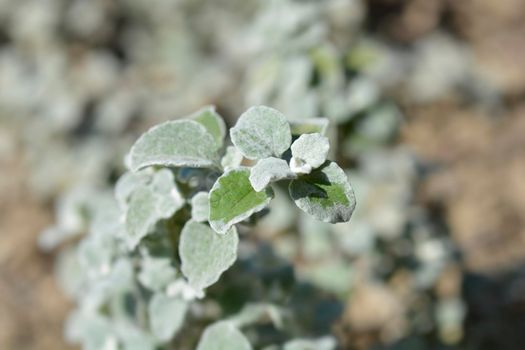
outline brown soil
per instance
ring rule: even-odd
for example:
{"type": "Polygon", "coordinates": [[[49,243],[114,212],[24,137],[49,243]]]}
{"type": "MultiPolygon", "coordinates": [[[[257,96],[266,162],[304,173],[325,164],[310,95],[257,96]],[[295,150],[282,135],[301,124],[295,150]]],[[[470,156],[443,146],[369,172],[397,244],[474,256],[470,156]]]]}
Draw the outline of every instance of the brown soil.
{"type": "Polygon", "coordinates": [[[444,208],[445,216],[450,227],[451,234],[463,253],[467,268],[472,271],[489,272],[510,268],[525,260],[525,162],[525,105],[518,106],[501,116],[493,116],[485,115],[472,108],[465,108],[449,104],[435,105],[410,110],[409,115],[418,116],[411,119],[403,131],[404,139],[424,161],[436,168],[423,184],[424,200],[434,205],[444,208]]]}
{"type": "Polygon", "coordinates": [[[52,274],[52,257],[42,254],[36,245],[36,239],[40,231],[51,222],[51,214],[31,196],[23,181],[27,173],[22,163],[14,157],[0,160],[0,322],[0,349],[13,350],[72,349],[63,342],[63,322],[69,306],[63,295],[59,292],[52,274]]]}

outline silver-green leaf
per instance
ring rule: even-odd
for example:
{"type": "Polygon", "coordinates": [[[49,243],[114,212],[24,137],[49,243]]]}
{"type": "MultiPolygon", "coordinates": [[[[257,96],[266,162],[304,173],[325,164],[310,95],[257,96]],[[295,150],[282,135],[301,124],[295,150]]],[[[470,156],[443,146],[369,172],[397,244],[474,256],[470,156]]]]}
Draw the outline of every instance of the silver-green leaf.
{"type": "Polygon", "coordinates": [[[345,173],[338,165],[333,162],[328,162],[321,167],[313,171],[310,174],[302,176],[290,183],[289,190],[291,196],[298,207],[318,220],[325,222],[336,223],[349,221],[356,204],[355,196],[352,188],[345,173]]]}
{"type": "Polygon", "coordinates": [[[223,234],[233,225],[249,217],[253,214],[265,208],[273,197],[273,192],[271,188],[267,188],[265,191],[257,192],[252,186],[249,179],[250,171],[248,168],[237,168],[229,171],[222,175],[216,182],[210,192],[210,210],[209,221],[212,228],[217,232],[223,234]]]}
{"type": "Polygon", "coordinates": [[[227,270],[235,261],[237,257],[238,237],[235,227],[224,235],[219,235],[211,229],[208,225],[191,221],[189,221],[184,227],[181,234],[179,245],[179,253],[182,264],[181,269],[184,275],[188,280],[190,285],[196,289],[201,290],[215,283],[223,272],[227,270]]]}
{"type": "Polygon", "coordinates": [[[182,327],[188,307],[188,303],[182,299],[169,297],[163,294],[156,293],[149,302],[148,309],[150,330],[157,340],[164,342],[169,341],[180,329],[182,327]]]}
{"type": "Polygon", "coordinates": [[[209,201],[208,197],[209,197],[207,192],[202,191],[197,193],[192,197],[191,202],[191,216],[194,221],[200,222],[204,222],[208,220],[209,214],[209,201]]]}
{"type": "Polygon", "coordinates": [[[130,167],[132,171],[136,171],[142,168],[149,166],[180,167],[212,167],[216,166],[218,156],[217,155],[218,146],[214,137],[203,125],[193,120],[176,120],[166,122],[153,127],[141,136],[132,147],[130,153],[130,167]]]}
{"type": "Polygon", "coordinates": [[[291,148],[292,156],[296,159],[305,163],[312,167],[312,169],[318,168],[320,166],[326,161],[327,155],[330,147],[328,138],[318,133],[314,133],[310,134],[303,134],[292,144],[291,148]]]}
{"type": "Polygon", "coordinates": [[[136,172],[128,172],[122,175],[118,180],[115,186],[115,196],[118,202],[121,209],[127,208],[127,203],[133,193],[138,187],[145,186],[150,182],[152,174],[151,169],[146,169],[136,172]]]}
{"type": "Polygon", "coordinates": [[[171,217],[172,215],[184,205],[184,201],[175,184],[173,173],[167,169],[162,169],[154,174],[150,184],[146,186],[141,186],[134,190],[129,200],[128,206],[125,215],[125,223],[127,234],[128,245],[132,249],[139,243],[142,238],[146,236],[157,221],[171,217]]]}
{"type": "Polygon", "coordinates": [[[141,268],[137,277],[140,283],[145,287],[153,291],[160,291],[164,289],[177,278],[177,270],[172,265],[170,257],[151,257],[147,256],[142,258],[140,262],[141,268]]]}
{"type": "Polygon", "coordinates": [[[273,156],[280,157],[289,147],[291,143],[291,135],[290,126],[285,116],[277,110],[263,106],[257,106],[249,109],[241,115],[236,125],[230,131],[232,142],[246,158],[253,159],[261,159],[273,156]]]}
{"type": "Polygon", "coordinates": [[[225,171],[235,168],[241,165],[243,158],[243,156],[238,149],[234,146],[227,146],[225,154],[221,160],[221,165],[225,171]]]}
{"type": "Polygon", "coordinates": [[[272,182],[287,179],[292,179],[296,177],[295,173],[293,173],[285,160],[277,158],[271,157],[259,161],[255,166],[251,168],[249,179],[252,186],[257,192],[261,191],[267,187],[272,182]]]}
{"type": "Polygon", "coordinates": [[[246,337],[230,322],[222,321],[207,327],[198,343],[197,350],[251,350],[252,348],[246,337]]]}
{"type": "Polygon", "coordinates": [[[207,130],[214,138],[218,148],[222,147],[225,135],[226,135],[226,127],[225,123],[223,119],[216,111],[215,106],[206,106],[201,109],[190,116],[194,120],[203,125],[207,130]]]}

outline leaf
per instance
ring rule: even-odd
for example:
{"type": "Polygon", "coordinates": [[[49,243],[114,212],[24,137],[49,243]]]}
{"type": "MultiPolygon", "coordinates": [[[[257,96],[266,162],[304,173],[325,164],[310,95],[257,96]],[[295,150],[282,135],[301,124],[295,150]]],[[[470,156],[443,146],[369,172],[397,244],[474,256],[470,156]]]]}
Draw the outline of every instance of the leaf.
{"type": "Polygon", "coordinates": [[[229,146],[226,148],[226,152],[221,161],[221,165],[225,171],[238,167],[242,164],[243,156],[235,146],[229,146]]]}
{"type": "Polygon", "coordinates": [[[261,191],[267,187],[272,182],[287,179],[294,179],[296,176],[290,169],[286,161],[278,158],[270,157],[259,161],[255,166],[251,168],[249,179],[252,186],[257,192],[261,191]]]}
{"type": "Polygon", "coordinates": [[[153,350],[157,349],[156,343],[158,343],[155,339],[150,333],[145,331],[134,324],[129,322],[119,322],[116,326],[116,333],[119,339],[122,344],[122,350],[153,350]]]}
{"type": "Polygon", "coordinates": [[[71,342],[81,342],[86,349],[103,349],[104,345],[111,336],[112,334],[112,327],[110,319],[95,312],[81,309],[77,309],[71,313],[66,321],[65,332],[66,339],[71,342]]]}
{"type": "Polygon", "coordinates": [[[204,126],[210,134],[214,137],[217,147],[218,148],[222,147],[225,135],[226,135],[226,127],[225,123],[223,119],[216,111],[214,106],[206,106],[201,109],[190,116],[191,118],[204,126]]]}
{"type": "Polygon", "coordinates": [[[197,346],[197,350],[251,350],[252,348],[246,337],[231,323],[226,321],[222,321],[211,325],[206,328],[197,346]]]}
{"type": "Polygon", "coordinates": [[[329,143],[328,138],[318,133],[314,133],[310,134],[303,134],[292,144],[291,149],[293,158],[297,159],[309,165],[314,169],[320,167],[326,160],[329,149],[329,143]]]}
{"type": "Polygon", "coordinates": [[[215,283],[223,272],[227,270],[235,261],[237,257],[238,235],[234,226],[226,235],[219,235],[212,230],[208,225],[191,221],[189,221],[184,227],[181,234],[179,245],[179,253],[182,264],[181,269],[184,275],[188,280],[191,286],[198,290],[201,290],[215,283]]]}
{"type": "Polygon", "coordinates": [[[163,342],[169,341],[180,329],[182,327],[188,307],[188,303],[182,299],[169,297],[163,294],[156,293],[149,302],[148,309],[150,330],[157,339],[163,342]]]}
{"type": "Polygon", "coordinates": [[[94,234],[90,234],[78,244],[78,258],[81,265],[88,274],[92,277],[103,275],[110,268],[112,261],[117,253],[113,237],[108,235],[94,234]]]}
{"type": "Polygon", "coordinates": [[[152,169],[146,169],[136,172],[127,172],[122,175],[118,180],[115,186],[115,196],[118,202],[121,209],[127,208],[127,203],[136,188],[143,186],[146,186],[151,180],[152,173],[150,170],[152,169]]]}
{"type": "Polygon", "coordinates": [[[236,327],[240,328],[257,324],[271,323],[278,329],[283,328],[283,311],[274,305],[266,303],[250,303],[245,305],[241,311],[234,316],[230,317],[228,321],[232,322],[236,327]]]}
{"type": "Polygon", "coordinates": [[[175,179],[173,173],[167,169],[161,169],[154,174],[152,181],[151,186],[157,198],[156,207],[159,218],[167,218],[174,214],[178,210],[184,206],[185,200],[175,184],[175,179]]]}
{"type": "Polygon", "coordinates": [[[336,341],[332,336],[327,336],[322,338],[316,339],[298,339],[292,340],[288,342],[284,345],[283,350],[332,350],[336,349],[336,341]]]}
{"type": "Polygon", "coordinates": [[[310,118],[306,119],[297,119],[289,120],[292,135],[300,135],[310,133],[319,133],[325,135],[327,131],[329,123],[329,120],[325,118],[310,118]]]}
{"type": "Polygon", "coordinates": [[[321,221],[333,223],[349,221],[356,204],[355,196],[347,177],[343,170],[335,162],[328,162],[320,168],[307,175],[302,176],[290,183],[289,190],[291,196],[298,207],[315,218],[321,221]]]}
{"type": "Polygon", "coordinates": [[[229,171],[222,175],[216,182],[210,192],[210,215],[209,219],[211,227],[217,232],[223,234],[233,225],[249,217],[253,214],[265,208],[273,197],[273,192],[270,187],[264,191],[256,192],[251,185],[249,180],[250,170],[247,168],[237,168],[229,171]]]}
{"type": "Polygon", "coordinates": [[[126,213],[125,218],[126,229],[128,234],[128,244],[131,250],[139,243],[141,239],[147,235],[158,220],[169,218],[184,205],[184,200],[175,185],[173,173],[167,169],[162,169],[154,174],[151,184],[137,188],[131,196],[126,213]]]}
{"type": "Polygon", "coordinates": [[[261,159],[273,156],[280,157],[289,147],[291,143],[291,136],[290,127],[284,115],[275,109],[263,106],[258,106],[249,109],[241,115],[236,125],[230,131],[232,142],[246,158],[253,159],[261,159]]]}
{"type": "Polygon", "coordinates": [[[214,138],[202,124],[192,120],[176,120],[166,122],[153,127],[141,136],[132,147],[130,153],[130,165],[132,172],[148,166],[181,167],[212,167],[216,166],[217,154],[218,147],[214,138]]]}
{"type": "Polygon", "coordinates": [[[192,197],[191,202],[192,209],[191,210],[191,216],[193,220],[199,222],[203,222],[208,221],[209,213],[209,201],[207,192],[201,191],[203,192],[199,192],[192,197]]]}
{"type": "Polygon", "coordinates": [[[140,262],[141,264],[141,269],[137,277],[140,283],[147,288],[154,291],[160,291],[164,289],[177,278],[177,270],[172,266],[170,257],[143,257],[140,262]]]}

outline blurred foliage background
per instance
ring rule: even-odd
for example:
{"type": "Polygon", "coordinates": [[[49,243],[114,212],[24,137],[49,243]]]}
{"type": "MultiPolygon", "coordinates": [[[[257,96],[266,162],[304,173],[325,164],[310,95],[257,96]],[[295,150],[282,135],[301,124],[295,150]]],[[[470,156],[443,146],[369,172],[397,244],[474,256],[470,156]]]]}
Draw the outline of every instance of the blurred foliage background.
{"type": "MultiPolygon", "coordinates": [[[[136,137],[154,123],[186,115],[207,104],[214,104],[232,126],[240,112],[253,104],[267,104],[296,119],[323,116],[332,120],[329,132],[335,146],[332,156],[347,167],[359,205],[350,223],[330,227],[312,222],[288,210],[288,203],[277,203],[269,216],[261,222],[249,244],[265,254],[238,266],[223,278],[234,287],[247,279],[255,295],[258,284],[250,279],[250,263],[260,267],[262,274],[279,271],[281,258],[293,263],[295,274],[309,296],[294,301],[318,334],[334,333],[343,349],[521,349],[525,341],[525,92],[525,2],[518,0],[271,0],[15,0],[0,0],[0,349],[74,349],[63,340],[63,322],[72,304],[58,287],[54,277],[62,259],[56,258],[64,236],[70,241],[85,230],[84,214],[96,194],[106,193],[124,168],[122,157],[136,137]]],[[[212,293],[219,297],[226,292],[217,287],[212,293]]]]}

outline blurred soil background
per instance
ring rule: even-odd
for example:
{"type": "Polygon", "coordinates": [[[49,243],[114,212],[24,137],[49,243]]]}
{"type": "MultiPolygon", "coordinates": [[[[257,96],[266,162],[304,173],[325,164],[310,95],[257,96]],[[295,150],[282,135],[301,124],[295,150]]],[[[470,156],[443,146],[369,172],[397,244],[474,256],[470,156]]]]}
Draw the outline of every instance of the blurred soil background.
{"type": "MultiPolygon", "coordinates": [[[[483,83],[465,86],[461,77],[472,72],[457,71],[454,89],[444,89],[431,96],[416,96],[417,87],[407,87],[402,79],[386,87],[406,116],[402,126],[399,141],[413,150],[423,165],[424,176],[418,186],[417,201],[430,210],[434,218],[447,228],[460,256],[459,264],[450,268],[437,293],[447,293],[447,288],[460,289],[467,306],[463,343],[470,349],[521,349],[515,344],[525,344],[525,1],[518,0],[367,0],[366,31],[393,46],[399,52],[416,50],[437,33],[445,33],[469,53],[471,62],[475,62],[475,74],[498,92],[483,89],[483,83]],[[478,94],[489,94],[481,106],[477,98],[478,94]]],[[[52,203],[34,197],[28,187],[28,167],[16,149],[2,155],[0,169],[0,349],[68,349],[62,340],[62,326],[69,304],[56,285],[52,274],[53,257],[40,252],[36,244],[37,235],[52,221],[52,203]]],[[[361,315],[351,315],[352,320],[368,324],[364,331],[350,335],[346,347],[369,349],[375,341],[374,331],[393,321],[389,314],[376,313],[376,319],[369,314],[377,307],[372,296],[382,291],[364,290],[353,295],[362,309],[361,315]]],[[[445,63],[433,66],[433,75],[447,74],[449,69],[459,69],[457,65],[451,68],[445,63]]],[[[10,41],[4,23],[0,23],[0,49],[10,41]]],[[[0,138],[11,138],[9,130],[2,129],[0,138]]],[[[429,55],[441,55],[440,51],[429,51],[429,55]]]]}

